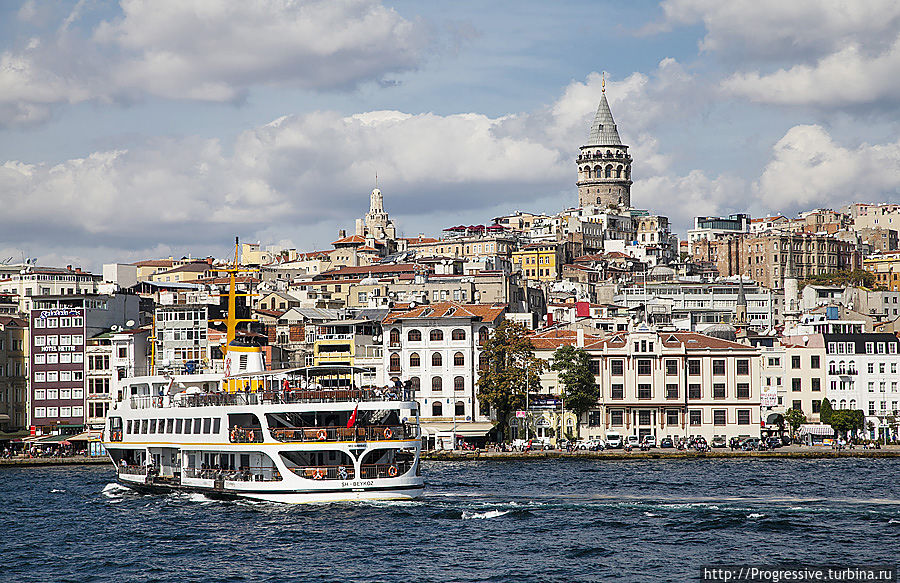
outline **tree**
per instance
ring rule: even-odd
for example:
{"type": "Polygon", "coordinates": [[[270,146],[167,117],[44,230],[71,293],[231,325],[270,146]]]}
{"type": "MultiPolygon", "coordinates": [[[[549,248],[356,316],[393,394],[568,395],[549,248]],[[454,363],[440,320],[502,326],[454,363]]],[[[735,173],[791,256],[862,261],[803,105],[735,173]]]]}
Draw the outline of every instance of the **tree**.
{"type": "Polygon", "coordinates": [[[501,440],[506,431],[509,415],[515,410],[525,408],[527,391],[541,389],[540,376],[546,367],[546,362],[534,356],[534,351],[527,328],[513,321],[504,321],[494,331],[483,344],[481,355],[486,364],[479,371],[478,388],[477,397],[482,408],[494,410],[500,427],[501,440]]]}
{"type": "Polygon", "coordinates": [[[824,398],[822,399],[819,416],[822,424],[830,425],[830,420],[833,410],[829,400],[830,399],[824,398]]]}
{"type": "MultiPolygon", "coordinates": [[[[596,405],[600,395],[599,387],[595,381],[595,377],[591,370],[590,357],[583,348],[578,348],[568,345],[564,345],[557,349],[552,356],[551,369],[558,372],[559,380],[564,390],[563,395],[565,407],[577,414],[579,421],[583,414],[596,405]]],[[[576,427],[577,434],[580,438],[580,422],[576,427]]]]}
{"type": "Polygon", "coordinates": [[[806,423],[807,419],[806,415],[799,409],[790,408],[784,415],[785,420],[791,428],[793,435],[797,430],[802,424],[806,423]]]}
{"type": "Polygon", "coordinates": [[[855,428],[857,422],[855,412],[850,410],[840,409],[832,412],[828,423],[833,429],[838,437],[845,436],[847,432],[855,428]]]}

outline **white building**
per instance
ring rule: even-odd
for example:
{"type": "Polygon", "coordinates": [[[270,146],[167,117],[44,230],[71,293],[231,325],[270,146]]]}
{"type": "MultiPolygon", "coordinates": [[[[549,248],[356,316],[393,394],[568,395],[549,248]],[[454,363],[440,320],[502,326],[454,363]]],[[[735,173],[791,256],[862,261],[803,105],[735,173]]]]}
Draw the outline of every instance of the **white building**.
{"type": "Polygon", "coordinates": [[[490,429],[489,412],[482,411],[476,397],[480,347],[503,318],[506,310],[506,305],[464,304],[444,301],[392,312],[383,320],[384,354],[383,364],[387,380],[409,381],[418,401],[424,430],[433,435],[453,431],[460,436],[483,437],[490,429]]]}

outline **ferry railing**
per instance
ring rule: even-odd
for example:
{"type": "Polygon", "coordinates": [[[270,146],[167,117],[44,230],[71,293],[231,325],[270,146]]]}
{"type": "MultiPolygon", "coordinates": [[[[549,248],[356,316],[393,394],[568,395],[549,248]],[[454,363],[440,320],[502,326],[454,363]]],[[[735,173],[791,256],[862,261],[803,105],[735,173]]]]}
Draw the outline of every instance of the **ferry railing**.
{"type": "Polygon", "coordinates": [[[396,462],[392,464],[363,464],[360,471],[361,479],[391,478],[403,475],[409,471],[413,465],[413,461],[396,462]]]}
{"type": "Polygon", "coordinates": [[[211,468],[182,468],[182,477],[203,479],[233,481],[255,482],[264,481],[278,481],[283,480],[280,473],[275,467],[249,467],[239,470],[209,469],[211,468]]]}
{"type": "Polygon", "coordinates": [[[304,478],[314,480],[346,480],[355,478],[355,469],[351,463],[346,465],[294,467],[290,469],[297,475],[304,478]]]}
{"type": "Polygon", "coordinates": [[[399,441],[417,439],[419,435],[419,429],[417,425],[404,424],[397,425],[342,427],[318,427],[295,429],[271,429],[270,434],[276,440],[282,442],[319,442],[352,441],[360,442],[375,441],[399,441]]]}
{"type": "Polygon", "coordinates": [[[228,393],[220,392],[212,393],[180,394],[170,398],[145,396],[139,397],[131,397],[131,407],[135,409],[155,407],[161,407],[165,404],[176,407],[190,407],[271,404],[322,403],[344,402],[355,403],[361,402],[406,401],[415,400],[412,391],[386,391],[371,389],[321,389],[319,390],[288,390],[228,393]]]}
{"type": "Polygon", "coordinates": [[[142,465],[118,465],[117,468],[117,474],[139,475],[146,476],[151,468],[150,466],[142,465]]]}
{"type": "Polygon", "coordinates": [[[237,426],[229,428],[229,439],[231,443],[263,443],[263,430],[259,427],[238,427],[237,426]]]}

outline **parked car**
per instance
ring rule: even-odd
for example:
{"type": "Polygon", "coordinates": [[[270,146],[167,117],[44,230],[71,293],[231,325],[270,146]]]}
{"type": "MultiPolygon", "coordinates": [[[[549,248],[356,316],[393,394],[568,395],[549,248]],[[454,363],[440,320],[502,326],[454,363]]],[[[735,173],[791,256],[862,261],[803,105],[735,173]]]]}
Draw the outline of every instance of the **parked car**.
{"type": "Polygon", "coordinates": [[[711,439],[710,446],[714,448],[725,448],[727,445],[725,437],[721,436],[716,436],[711,439]]]}
{"type": "Polygon", "coordinates": [[[595,451],[601,451],[605,449],[605,446],[602,440],[598,439],[589,439],[589,440],[580,441],[578,449],[584,450],[595,451]]]}
{"type": "Polygon", "coordinates": [[[649,448],[657,447],[657,441],[655,435],[647,435],[642,438],[641,444],[649,448]]]}
{"type": "Polygon", "coordinates": [[[605,433],[605,444],[607,448],[612,449],[619,449],[623,447],[623,439],[620,433],[614,431],[610,431],[605,433]]]}
{"type": "Polygon", "coordinates": [[[673,448],[674,446],[674,442],[672,438],[670,437],[665,437],[660,440],[660,448],[673,448]]]}
{"type": "Polygon", "coordinates": [[[778,448],[782,447],[783,445],[782,439],[779,437],[774,436],[767,438],[765,442],[767,446],[771,449],[778,448]]]}
{"type": "Polygon", "coordinates": [[[746,439],[741,442],[741,449],[745,451],[751,451],[759,449],[760,439],[755,437],[751,437],[746,439]]]}
{"type": "Polygon", "coordinates": [[[739,449],[741,446],[742,439],[739,437],[732,437],[729,441],[729,446],[733,449],[739,449]]]}
{"type": "Polygon", "coordinates": [[[564,439],[560,440],[557,440],[556,448],[562,450],[566,450],[569,448],[570,444],[574,446],[574,442],[564,439]]]}
{"type": "Polygon", "coordinates": [[[625,441],[625,447],[630,447],[632,448],[640,446],[640,439],[635,435],[628,435],[625,441]]]}

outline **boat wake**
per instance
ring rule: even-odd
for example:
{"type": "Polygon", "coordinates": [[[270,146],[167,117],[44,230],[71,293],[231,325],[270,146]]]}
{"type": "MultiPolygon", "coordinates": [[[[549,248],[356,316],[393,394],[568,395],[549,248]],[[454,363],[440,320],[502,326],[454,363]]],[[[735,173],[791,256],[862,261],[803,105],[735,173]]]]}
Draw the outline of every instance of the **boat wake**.
{"type": "Polygon", "coordinates": [[[496,518],[508,514],[511,510],[493,510],[485,512],[476,512],[462,511],[462,519],[466,520],[471,519],[487,519],[496,518]]]}

